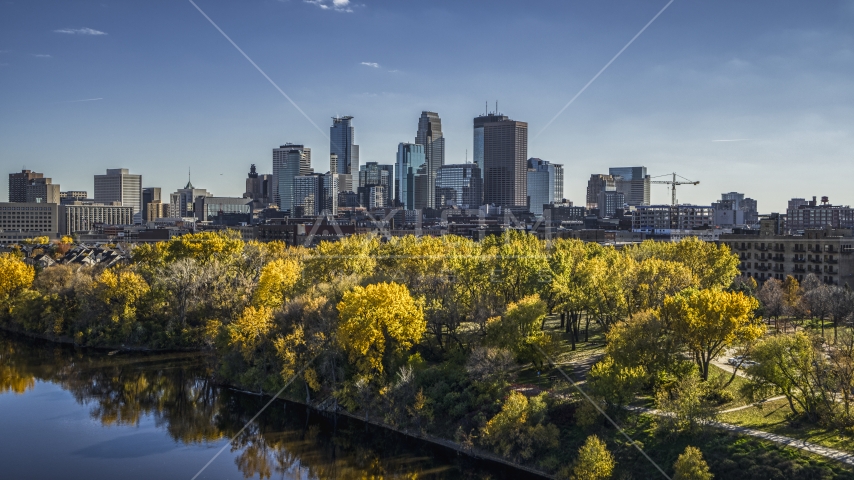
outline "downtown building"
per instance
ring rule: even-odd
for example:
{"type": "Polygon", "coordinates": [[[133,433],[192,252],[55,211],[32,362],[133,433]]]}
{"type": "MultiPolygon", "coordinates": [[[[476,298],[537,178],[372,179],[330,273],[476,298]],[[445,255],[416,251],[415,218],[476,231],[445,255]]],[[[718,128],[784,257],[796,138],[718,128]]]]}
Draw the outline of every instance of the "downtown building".
{"type": "Polygon", "coordinates": [[[480,206],[483,195],[483,182],[480,169],[477,164],[469,163],[465,164],[442,165],[437,172],[435,191],[436,208],[453,207],[464,209],[475,209],[480,206]]]}
{"type": "Polygon", "coordinates": [[[273,180],[274,176],[271,174],[259,174],[256,170],[255,164],[251,164],[250,169],[245,184],[245,191],[244,196],[250,198],[260,206],[265,207],[271,204],[275,203],[273,199],[273,180]]]}
{"type": "Polygon", "coordinates": [[[418,124],[418,128],[415,139],[415,144],[424,145],[426,185],[424,187],[427,193],[425,208],[437,208],[436,199],[434,194],[436,186],[436,176],[439,169],[445,162],[445,141],[442,131],[441,120],[436,112],[422,111],[418,124]]]}
{"type": "Polygon", "coordinates": [[[334,163],[335,169],[331,169],[329,173],[335,173],[353,175],[359,170],[359,147],[355,142],[355,129],[352,123],[354,117],[350,116],[332,117],[333,123],[330,129],[330,155],[332,164],[332,156],[335,155],[334,163]]]}
{"type": "Polygon", "coordinates": [[[563,200],[563,165],[559,164],[553,164],[547,161],[537,158],[528,159],[527,181],[528,203],[529,211],[537,215],[543,215],[543,206],[563,200]]]}
{"type": "Polygon", "coordinates": [[[723,227],[730,227],[743,226],[758,227],[759,223],[758,205],[756,200],[750,198],[746,198],[744,193],[731,192],[721,194],[721,200],[711,204],[715,211],[715,225],[723,227]]]}
{"type": "Polygon", "coordinates": [[[831,205],[827,196],[821,198],[821,203],[817,203],[816,196],[810,201],[800,198],[791,199],[788,203],[786,219],[786,227],[790,234],[798,234],[810,229],[821,229],[829,226],[835,229],[845,229],[854,230],[854,210],[849,206],[831,205]]]}
{"type": "Polygon", "coordinates": [[[598,207],[600,195],[603,192],[616,192],[616,181],[612,175],[598,174],[592,174],[587,184],[586,193],[586,207],[588,210],[597,209],[598,207]]]}
{"type": "Polygon", "coordinates": [[[505,208],[520,209],[527,209],[528,202],[527,181],[528,160],[527,153],[527,145],[528,123],[506,119],[495,121],[482,123],[483,133],[483,152],[484,204],[490,204],[505,208]]]}
{"type": "Polygon", "coordinates": [[[27,203],[27,188],[33,180],[37,179],[44,178],[44,174],[27,170],[23,170],[19,173],[13,173],[9,174],[9,185],[8,198],[9,202],[18,203],[27,203]]]}
{"type": "Polygon", "coordinates": [[[142,184],[142,176],[137,174],[130,174],[128,169],[121,168],[117,169],[107,169],[106,174],[94,176],[94,202],[107,205],[117,202],[124,206],[132,207],[134,214],[140,214],[140,219],[143,205],[142,184]]]}
{"type": "Polygon", "coordinates": [[[134,225],[134,207],[122,205],[119,201],[108,204],[93,202],[76,202],[60,206],[59,231],[60,235],[70,235],[80,232],[88,233],[96,229],[100,225],[134,225]]]}
{"type": "Polygon", "coordinates": [[[311,149],[300,144],[287,143],[273,150],[273,199],[282,212],[290,212],[293,206],[294,182],[295,177],[312,173],[311,162],[311,149]]]}
{"type": "Polygon", "coordinates": [[[810,273],[816,276],[825,284],[854,287],[854,238],[850,229],[836,229],[829,226],[819,229],[808,229],[800,235],[781,234],[774,219],[762,219],[758,234],[725,234],[720,236],[719,243],[728,246],[739,258],[739,270],[741,274],[755,279],[760,283],[771,278],[783,281],[790,275],[801,283],[810,273]]]}
{"type": "Polygon", "coordinates": [[[398,146],[395,174],[396,175],[394,189],[396,202],[406,210],[416,210],[416,179],[417,173],[420,167],[425,164],[425,157],[424,146],[419,144],[405,143],[400,143],[398,146]]]}
{"type": "Polygon", "coordinates": [[[714,209],[710,206],[700,206],[685,204],[678,205],[661,205],[637,206],[632,213],[632,231],[651,234],[669,234],[674,231],[701,229],[714,227],[714,209]]]}
{"type": "Polygon", "coordinates": [[[650,205],[651,178],[647,173],[646,167],[641,166],[639,167],[617,167],[609,169],[609,175],[613,178],[615,190],[623,194],[626,204],[630,206],[650,205]]]}
{"type": "Polygon", "coordinates": [[[176,218],[196,218],[194,211],[194,204],[197,199],[201,197],[208,197],[213,195],[205,189],[199,189],[194,187],[189,178],[184,188],[178,190],[170,195],[169,210],[169,217],[176,218]]]}
{"type": "Polygon", "coordinates": [[[392,206],[394,199],[394,165],[381,165],[374,162],[368,162],[361,166],[359,171],[358,186],[357,192],[359,196],[361,205],[370,208],[378,208],[392,206]]]}
{"type": "Polygon", "coordinates": [[[47,236],[52,239],[56,239],[60,230],[60,207],[57,203],[48,204],[37,202],[30,203],[26,202],[0,203],[0,244],[16,242],[40,236],[47,236]]]}

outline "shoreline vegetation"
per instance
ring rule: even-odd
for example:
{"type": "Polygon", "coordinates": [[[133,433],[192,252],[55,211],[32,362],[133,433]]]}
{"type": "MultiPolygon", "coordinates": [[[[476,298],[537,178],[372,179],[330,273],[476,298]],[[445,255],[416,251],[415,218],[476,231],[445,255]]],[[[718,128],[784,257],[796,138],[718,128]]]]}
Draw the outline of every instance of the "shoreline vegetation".
{"type": "Polygon", "coordinates": [[[689,238],[678,243],[647,242],[621,249],[573,240],[542,241],[529,234],[511,231],[479,242],[455,236],[393,238],[385,242],[371,235],[357,235],[309,249],[278,243],[243,242],[235,232],[205,232],[135,247],[129,263],[111,268],[59,265],[36,271],[14,252],[0,256],[0,323],[5,328],[69,341],[80,346],[210,351],[216,361],[216,381],[270,395],[299,373],[285,395],[320,410],[336,411],[399,431],[437,438],[560,478],[652,478],[661,474],[628,443],[570,385],[557,379],[552,362],[572,369],[575,361],[591,353],[602,358],[584,369],[585,390],[601,409],[613,416],[669,476],[684,470],[699,475],[679,478],[792,478],[854,478],[851,470],[837,463],[758,440],[731,435],[705,426],[717,410],[784,393],[791,408],[790,422],[818,424],[845,434],[854,424],[848,403],[854,372],[854,341],[845,312],[827,310],[831,300],[849,296],[811,279],[762,284],[738,276],[738,259],[727,248],[689,238]],[[750,378],[722,375],[713,364],[717,358],[732,355],[750,378]],[[624,408],[643,397],[671,415],[662,417],[633,413],[624,408]],[[827,340],[824,318],[832,320],[833,335],[827,340]],[[813,318],[821,319],[819,337],[813,318]]]}

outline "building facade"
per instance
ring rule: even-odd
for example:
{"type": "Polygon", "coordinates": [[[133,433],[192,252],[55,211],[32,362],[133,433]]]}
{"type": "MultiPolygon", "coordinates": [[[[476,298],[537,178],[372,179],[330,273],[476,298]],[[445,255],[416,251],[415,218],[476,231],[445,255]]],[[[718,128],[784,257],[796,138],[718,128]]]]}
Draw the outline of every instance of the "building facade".
{"type": "Polygon", "coordinates": [[[293,216],[315,216],[320,214],[323,209],[324,190],[323,185],[324,175],[316,174],[301,175],[294,178],[294,199],[293,203],[295,210],[300,210],[302,214],[293,216]]]}
{"type": "Polygon", "coordinates": [[[54,238],[59,231],[59,205],[55,203],[50,204],[21,202],[0,203],[0,243],[7,241],[14,241],[45,235],[54,238]]]}
{"type": "Polygon", "coordinates": [[[633,232],[656,233],[667,233],[671,230],[687,230],[703,228],[709,228],[714,225],[714,209],[710,206],[701,206],[683,204],[679,205],[663,205],[637,206],[632,213],[632,228],[633,232]]]}
{"type": "Polygon", "coordinates": [[[598,216],[600,218],[611,218],[615,217],[617,210],[624,208],[626,202],[624,193],[617,191],[606,191],[602,190],[599,194],[597,202],[598,216]]]}
{"type": "Polygon", "coordinates": [[[243,224],[247,225],[251,224],[253,209],[252,205],[253,201],[251,198],[200,196],[195,199],[194,204],[193,211],[197,219],[202,222],[208,222],[214,225],[238,226],[243,224]]]}
{"type": "Polygon", "coordinates": [[[128,169],[122,168],[117,169],[107,169],[106,175],[94,175],[94,200],[96,203],[109,204],[120,201],[123,206],[129,206],[133,208],[134,214],[141,214],[142,210],[142,176],[137,174],[130,174],[128,169]]]}
{"type": "Polygon", "coordinates": [[[85,202],[77,202],[60,206],[60,235],[70,235],[76,232],[88,232],[94,230],[95,224],[114,225],[132,225],[134,214],[133,207],[121,205],[119,201],[111,205],[85,202]]]}
{"type": "Polygon", "coordinates": [[[26,189],[26,201],[29,203],[52,203],[59,204],[61,200],[60,185],[56,184],[52,184],[52,178],[38,178],[32,179],[26,189]]]}
{"type": "MultiPolygon", "coordinates": [[[[147,222],[151,221],[148,212],[148,204],[157,203],[163,206],[162,199],[162,189],[159,187],[144,187],[142,193],[142,200],[143,204],[142,209],[142,214],[143,222],[147,222]]],[[[155,216],[154,218],[162,218],[162,216],[160,217],[155,216]]],[[[163,215],[168,217],[168,212],[167,215],[163,215]]]]}
{"type": "Polygon", "coordinates": [[[275,202],[273,200],[272,184],[273,174],[259,174],[256,170],[255,164],[251,164],[249,172],[247,176],[244,196],[252,199],[257,203],[263,206],[267,206],[275,202]]]}
{"type": "Polygon", "coordinates": [[[424,146],[419,144],[403,143],[398,144],[397,158],[395,172],[396,176],[395,183],[395,198],[404,209],[409,210],[415,210],[415,177],[419,168],[425,163],[425,157],[424,146]]]}
{"type": "Polygon", "coordinates": [[[740,258],[739,268],[740,272],[761,282],[771,278],[785,280],[787,276],[792,276],[801,283],[808,274],[814,274],[823,282],[834,285],[854,287],[854,238],[850,230],[827,227],[822,229],[808,230],[802,235],[782,235],[774,233],[774,228],[766,220],[762,220],[759,235],[722,235],[719,243],[726,245],[740,258]]]}
{"type": "Polygon", "coordinates": [[[27,187],[33,179],[44,178],[43,174],[24,169],[19,173],[13,173],[9,174],[9,202],[23,203],[27,202],[27,187]]]}
{"type": "Polygon", "coordinates": [[[712,204],[715,209],[715,224],[722,227],[743,226],[754,226],[758,227],[759,221],[758,206],[756,200],[749,198],[745,198],[745,194],[736,192],[731,192],[721,194],[721,200],[712,204]]]}
{"type": "Polygon", "coordinates": [[[530,158],[528,162],[527,180],[528,204],[530,212],[539,215],[543,214],[543,206],[549,204],[563,200],[563,166],[559,164],[553,164],[547,161],[537,158],[530,158]]]}
{"type": "Polygon", "coordinates": [[[352,122],[354,117],[350,116],[332,117],[333,123],[330,129],[330,154],[336,156],[336,171],[330,171],[336,173],[355,175],[359,169],[359,147],[355,142],[355,129],[352,122]]]}
{"type": "Polygon", "coordinates": [[[487,113],[474,118],[473,123],[473,162],[479,166],[481,172],[484,172],[485,167],[484,162],[484,127],[486,123],[500,122],[509,120],[509,117],[496,113],[487,113]]]}
{"type": "Polygon", "coordinates": [[[640,167],[618,167],[609,169],[609,175],[613,177],[616,191],[620,192],[624,195],[626,204],[631,206],[650,205],[651,178],[647,173],[646,167],[640,167]]]}
{"type": "Polygon", "coordinates": [[[594,209],[598,208],[599,194],[604,191],[616,191],[616,183],[614,177],[610,175],[600,174],[592,174],[588,182],[586,192],[586,209],[594,209]]]}
{"type": "Polygon", "coordinates": [[[526,122],[507,120],[484,123],[484,203],[504,207],[520,207],[527,208],[528,201],[527,194],[527,142],[528,126],[526,122]]]}
{"type": "Polygon", "coordinates": [[[282,207],[283,203],[282,197],[284,190],[285,203],[289,208],[292,201],[293,189],[293,178],[298,175],[302,175],[311,173],[311,149],[300,144],[288,143],[277,148],[273,149],[273,157],[272,190],[273,202],[282,210],[286,209],[282,207]]]}
{"type": "Polygon", "coordinates": [[[854,229],[854,210],[849,206],[833,205],[829,203],[828,197],[824,196],[819,204],[814,196],[810,202],[803,199],[793,199],[789,201],[789,206],[787,210],[787,230],[793,234],[801,233],[810,229],[821,229],[829,226],[835,229],[854,229]]]}
{"type": "Polygon", "coordinates": [[[169,205],[170,217],[181,218],[196,218],[194,211],[194,204],[197,199],[201,197],[206,197],[213,196],[205,189],[198,189],[194,187],[190,180],[188,182],[183,189],[179,189],[170,195],[170,201],[169,205]]]}
{"type": "Polygon", "coordinates": [[[483,195],[483,182],[480,169],[477,164],[468,163],[466,164],[454,164],[441,166],[437,173],[435,190],[436,208],[451,207],[456,207],[464,209],[474,209],[480,206],[483,195]]]}
{"type": "Polygon", "coordinates": [[[427,208],[436,208],[436,201],[433,193],[435,190],[437,170],[445,163],[445,140],[442,133],[441,120],[436,112],[422,111],[418,124],[418,128],[415,139],[415,143],[424,146],[427,188],[429,193],[427,200],[427,208]]]}
{"type": "Polygon", "coordinates": [[[165,218],[170,216],[169,203],[164,203],[163,204],[161,200],[157,200],[146,204],[145,208],[146,216],[143,222],[153,222],[161,218],[165,218]]]}
{"type": "Polygon", "coordinates": [[[384,206],[388,206],[392,205],[394,198],[394,191],[393,187],[394,181],[394,165],[381,165],[374,162],[368,162],[360,167],[358,181],[358,192],[363,199],[361,202],[364,206],[368,205],[367,195],[372,187],[382,186],[386,196],[382,201],[384,206]]]}

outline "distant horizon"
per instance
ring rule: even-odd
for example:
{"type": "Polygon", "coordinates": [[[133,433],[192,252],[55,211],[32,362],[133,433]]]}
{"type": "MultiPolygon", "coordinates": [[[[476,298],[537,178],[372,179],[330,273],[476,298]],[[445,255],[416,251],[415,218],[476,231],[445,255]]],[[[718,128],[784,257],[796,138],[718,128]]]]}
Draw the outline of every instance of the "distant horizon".
{"type": "MultiPolygon", "coordinates": [[[[760,213],[783,212],[789,199],[828,196],[833,205],[854,204],[849,180],[854,174],[854,0],[838,0],[813,4],[787,1],[693,3],[677,0],[662,12],[667,0],[642,0],[620,5],[546,0],[529,5],[499,0],[488,5],[440,0],[425,5],[379,0],[331,5],[323,2],[258,0],[236,4],[214,0],[194,2],[270,78],[269,82],[188,1],[146,6],[123,0],[70,2],[43,0],[0,4],[0,107],[0,160],[10,174],[24,168],[44,173],[66,190],[93,190],[93,177],[109,168],[128,168],[146,183],[172,193],[183,185],[184,171],[191,166],[195,183],[220,196],[240,196],[251,163],[264,173],[272,172],[272,149],[289,141],[312,147],[315,171],[328,171],[327,117],[352,114],[362,163],[393,164],[398,143],[414,141],[420,111],[435,111],[443,120],[447,164],[463,163],[472,153],[472,119],[495,105],[510,118],[529,123],[529,156],[565,166],[564,198],[584,205],[586,179],[613,166],[644,165],[652,177],[674,172],[701,183],[676,189],[680,202],[706,206],[732,190],[757,200],[760,213]]],[[[655,184],[651,204],[670,204],[669,188],[655,184]]],[[[8,182],[1,182],[0,199],[8,198],[8,182]]]]}

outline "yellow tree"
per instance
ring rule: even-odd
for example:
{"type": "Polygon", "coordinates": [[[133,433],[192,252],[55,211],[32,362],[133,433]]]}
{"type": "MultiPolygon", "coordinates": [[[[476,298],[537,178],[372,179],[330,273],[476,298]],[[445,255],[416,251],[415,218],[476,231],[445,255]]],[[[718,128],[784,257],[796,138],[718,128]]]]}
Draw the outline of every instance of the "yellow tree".
{"type": "Polygon", "coordinates": [[[172,259],[192,258],[202,263],[207,263],[216,259],[226,263],[232,262],[243,251],[244,243],[239,232],[232,230],[224,231],[209,231],[183,235],[170,240],[167,247],[169,255],[172,259]]]}
{"type": "Polygon", "coordinates": [[[540,349],[548,347],[549,338],[541,328],[542,322],[546,315],[546,306],[537,293],[523,298],[517,302],[510,304],[504,316],[495,318],[487,325],[487,338],[494,346],[511,349],[522,361],[532,361],[538,365],[542,365],[540,349]]]}
{"type": "Polygon", "coordinates": [[[579,340],[581,317],[584,312],[589,310],[592,296],[590,290],[592,286],[591,277],[592,272],[589,261],[591,255],[598,254],[601,249],[598,244],[591,243],[587,244],[579,240],[571,239],[558,239],[550,245],[550,265],[552,277],[550,287],[552,302],[561,313],[561,319],[565,326],[565,331],[570,334],[572,350],[576,350],[576,345],[579,340]]]}
{"type": "Polygon", "coordinates": [[[305,259],[304,280],[310,284],[330,282],[340,277],[352,276],[363,277],[369,276],[374,272],[377,262],[375,257],[379,246],[379,240],[373,235],[354,235],[334,242],[322,241],[315,247],[305,259]]]}
{"type": "Polygon", "coordinates": [[[239,351],[248,363],[252,360],[257,348],[264,340],[273,328],[273,319],[272,310],[265,306],[256,307],[252,306],[247,306],[237,320],[229,324],[227,328],[229,346],[239,351]]]}
{"type": "Polygon", "coordinates": [[[681,263],[653,258],[648,258],[639,262],[632,278],[632,313],[652,309],[660,308],[663,304],[666,297],[674,295],[687,288],[699,286],[696,277],[687,266],[681,263]]]}
{"type": "Polygon", "coordinates": [[[482,241],[485,250],[491,251],[494,264],[494,281],[498,292],[506,303],[514,302],[537,291],[549,281],[549,267],[543,242],[533,235],[515,230],[507,230],[500,236],[490,236],[482,241]]]}
{"type": "Polygon", "coordinates": [[[702,453],[698,448],[691,446],[687,446],[684,453],[680,454],[674,465],[674,473],[673,480],[712,480],[714,476],[709,470],[708,464],[703,458],[702,453]]]}
{"type": "Polygon", "coordinates": [[[702,380],[708,380],[709,363],[725,349],[737,343],[750,343],[761,337],[766,327],[756,319],[753,312],[758,308],[758,300],[739,292],[729,292],[717,288],[700,290],[690,289],[665,300],[662,313],[669,321],[674,332],[686,345],[701,370],[702,380]]]}
{"type": "Polygon", "coordinates": [[[301,276],[302,267],[295,258],[289,258],[285,259],[277,259],[267,264],[262,268],[260,277],[255,291],[253,297],[253,303],[273,309],[279,309],[291,293],[301,276]]]}
{"type": "Polygon", "coordinates": [[[724,288],[729,287],[733,280],[739,273],[738,268],[739,258],[731,252],[728,246],[703,241],[695,237],[689,237],[675,244],[673,260],[680,262],[687,266],[697,278],[701,288],[710,288],[715,287],[724,288]]]}
{"type": "Polygon", "coordinates": [[[337,307],[339,314],[339,325],[337,331],[337,340],[362,375],[367,376],[384,373],[384,361],[387,354],[399,352],[408,349],[420,340],[426,330],[426,324],[421,306],[412,298],[406,286],[395,283],[378,283],[364,287],[358,286],[345,294],[337,307]]]}
{"type": "Polygon", "coordinates": [[[97,279],[96,284],[100,299],[107,307],[111,320],[115,323],[121,325],[123,334],[127,335],[130,331],[132,323],[136,320],[137,304],[142,297],[149,292],[149,286],[141,276],[133,271],[120,269],[108,269],[101,273],[97,279]]]}
{"type": "Polygon", "coordinates": [[[590,311],[598,322],[607,329],[616,323],[622,320],[631,313],[631,289],[635,272],[637,268],[637,262],[631,257],[620,253],[612,248],[603,249],[602,254],[592,258],[588,263],[590,284],[588,291],[591,296],[590,302],[590,311]]]}
{"type": "Polygon", "coordinates": [[[0,255],[0,305],[6,313],[10,313],[14,300],[23,292],[31,287],[35,277],[35,271],[33,267],[27,264],[20,258],[10,253],[4,253],[0,255]]]}
{"type": "Polygon", "coordinates": [[[591,435],[587,439],[584,444],[579,450],[577,458],[573,465],[569,478],[572,480],[605,480],[611,477],[615,465],[615,461],[612,455],[607,448],[606,444],[595,435],[591,435]]]}

